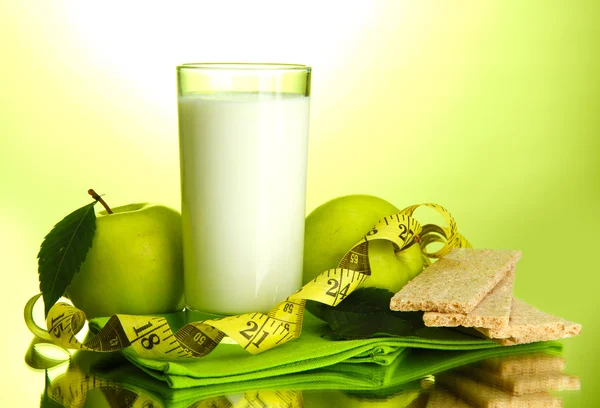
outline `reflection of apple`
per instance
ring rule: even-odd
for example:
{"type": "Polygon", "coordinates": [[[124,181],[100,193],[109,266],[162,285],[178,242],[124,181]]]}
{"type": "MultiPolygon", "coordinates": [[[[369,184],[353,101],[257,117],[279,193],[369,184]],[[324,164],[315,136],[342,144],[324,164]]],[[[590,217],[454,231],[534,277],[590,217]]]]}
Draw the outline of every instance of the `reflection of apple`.
{"type": "Polygon", "coordinates": [[[67,291],[67,295],[76,307],[85,312],[88,318],[117,314],[153,314],[177,311],[183,309],[183,280],[181,215],[174,210],[160,205],[141,203],[113,208],[113,214],[108,214],[104,211],[99,212],[96,221],[96,230],[92,245],[80,270],[73,279],[67,291]]]}
{"type": "MultiPolygon", "coordinates": [[[[303,283],[305,284],[327,269],[335,268],[346,252],[354,245],[380,220],[385,216],[399,212],[397,208],[385,200],[373,196],[363,195],[351,195],[334,199],[321,205],[307,216],[305,226],[303,283]]],[[[369,256],[371,268],[371,277],[364,282],[362,286],[383,288],[395,293],[424,268],[419,244],[414,244],[395,254],[392,242],[379,240],[369,242],[369,256]]],[[[310,302],[307,307],[313,314],[321,315],[310,302]]]]}
{"type": "Polygon", "coordinates": [[[408,407],[414,400],[418,398],[420,394],[420,390],[408,390],[399,392],[399,393],[382,398],[363,398],[341,391],[328,390],[326,391],[304,391],[303,396],[304,406],[315,408],[329,408],[333,406],[341,406],[351,408],[375,408],[392,407],[399,408],[408,407]]]}

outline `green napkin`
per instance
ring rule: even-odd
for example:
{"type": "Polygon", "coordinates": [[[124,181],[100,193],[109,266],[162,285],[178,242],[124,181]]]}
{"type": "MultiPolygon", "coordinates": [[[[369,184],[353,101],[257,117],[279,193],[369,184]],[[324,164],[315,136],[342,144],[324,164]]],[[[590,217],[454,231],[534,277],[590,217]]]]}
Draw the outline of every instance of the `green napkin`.
{"type": "Polygon", "coordinates": [[[391,395],[411,387],[416,388],[413,382],[429,375],[433,375],[443,371],[488,358],[538,352],[560,353],[562,346],[559,342],[541,342],[517,346],[467,351],[457,351],[410,349],[398,354],[390,364],[384,365],[370,363],[362,364],[347,364],[343,362],[318,369],[273,377],[252,379],[242,382],[227,382],[200,387],[173,390],[164,383],[141,373],[133,368],[120,368],[110,373],[104,373],[103,377],[107,376],[124,385],[150,395],[159,394],[166,406],[173,408],[189,406],[192,402],[225,395],[231,395],[258,390],[333,390],[360,391],[380,395],[391,395]]]}
{"type": "MultiPolygon", "coordinates": [[[[426,336],[390,337],[374,338],[359,340],[334,341],[321,337],[330,331],[327,325],[310,314],[306,314],[302,334],[299,338],[257,355],[251,355],[237,345],[221,344],[209,355],[203,358],[172,361],[159,361],[142,358],[135,354],[131,348],[124,349],[122,354],[134,364],[150,375],[166,383],[173,388],[182,388],[244,382],[281,376],[324,368],[340,363],[364,363],[372,365],[389,365],[394,362],[401,363],[398,357],[407,348],[435,349],[440,350],[472,350],[495,349],[501,347],[492,341],[473,337],[454,330],[442,329],[429,329],[426,336]]],[[[175,331],[184,324],[183,313],[164,315],[175,331]]],[[[92,321],[90,325],[94,331],[106,324],[107,318],[100,318],[92,321]]]]}

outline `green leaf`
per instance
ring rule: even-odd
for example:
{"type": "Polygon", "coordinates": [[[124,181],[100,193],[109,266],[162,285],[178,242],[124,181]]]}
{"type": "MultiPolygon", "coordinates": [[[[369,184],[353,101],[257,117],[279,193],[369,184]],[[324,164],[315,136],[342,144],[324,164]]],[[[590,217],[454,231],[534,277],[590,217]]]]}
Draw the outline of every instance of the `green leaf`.
{"type": "Polygon", "coordinates": [[[96,227],[94,207],[95,201],[71,213],[58,223],[54,227],[46,236],[41,246],[38,256],[38,269],[40,288],[43,295],[46,315],[59,298],[63,296],[73,277],[79,270],[81,265],[84,261],[91,246],[96,227]]]}
{"type": "Polygon", "coordinates": [[[366,313],[385,312],[392,312],[390,309],[390,301],[394,294],[386,289],[372,287],[360,288],[352,293],[347,297],[340,304],[334,308],[328,305],[320,304],[323,308],[328,308],[352,312],[366,313]]]}
{"type": "Polygon", "coordinates": [[[386,336],[395,336],[400,337],[415,336],[418,330],[424,327],[422,320],[422,312],[397,312],[390,310],[389,305],[393,294],[386,289],[372,288],[360,288],[352,293],[342,302],[335,307],[319,304],[323,317],[332,331],[324,337],[338,340],[351,339],[361,339],[386,336]]]}
{"type": "Polygon", "coordinates": [[[377,313],[367,314],[337,311],[332,310],[326,312],[327,319],[331,319],[330,327],[332,331],[324,335],[324,337],[335,340],[346,340],[363,339],[379,337],[405,337],[417,335],[418,325],[411,321],[386,313],[377,313]]]}
{"type": "Polygon", "coordinates": [[[434,341],[452,340],[457,341],[475,340],[481,338],[468,331],[461,332],[451,328],[431,327],[426,327],[423,322],[423,312],[405,312],[393,311],[389,309],[390,299],[394,294],[384,289],[376,288],[361,288],[350,294],[343,302],[334,307],[322,304],[318,305],[323,318],[331,329],[322,337],[334,340],[344,340],[363,339],[381,337],[412,338],[428,339],[434,341]]]}

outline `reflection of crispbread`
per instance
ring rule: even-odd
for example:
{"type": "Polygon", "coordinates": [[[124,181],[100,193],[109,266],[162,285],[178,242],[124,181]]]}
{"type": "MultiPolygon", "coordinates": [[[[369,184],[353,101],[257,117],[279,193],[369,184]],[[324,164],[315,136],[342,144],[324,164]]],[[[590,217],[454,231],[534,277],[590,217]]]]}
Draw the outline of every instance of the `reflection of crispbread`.
{"type": "Polygon", "coordinates": [[[394,310],[405,311],[431,311],[443,313],[470,313],[482,300],[504,277],[513,268],[521,256],[521,252],[516,250],[496,250],[486,249],[456,248],[414,278],[391,299],[390,308],[394,310]]]}
{"type": "Polygon", "coordinates": [[[436,378],[436,383],[442,384],[471,404],[476,407],[513,408],[525,407],[530,408],[540,407],[547,408],[563,406],[561,399],[553,396],[545,392],[515,396],[490,386],[478,382],[466,377],[452,373],[442,375],[436,378]]]}
{"type": "Polygon", "coordinates": [[[560,372],[565,368],[566,364],[565,359],[561,356],[545,353],[539,353],[492,358],[476,363],[476,366],[484,369],[501,377],[509,377],[519,375],[533,376],[553,372],[560,372]]]}
{"type": "Polygon", "coordinates": [[[566,321],[556,316],[545,313],[518,299],[513,299],[509,324],[507,328],[498,330],[481,328],[477,328],[481,333],[503,345],[512,345],[551,340],[578,335],[581,330],[581,325],[571,322],[566,321]]]}
{"type": "Polygon", "coordinates": [[[455,327],[457,326],[486,328],[498,330],[504,329],[508,327],[512,300],[512,293],[515,274],[514,267],[500,282],[475,308],[472,312],[467,314],[428,312],[424,313],[423,319],[426,326],[437,327],[455,327]]]}
{"type": "Polygon", "coordinates": [[[439,387],[435,387],[437,388],[431,392],[426,408],[445,408],[449,407],[458,408],[470,408],[474,407],[454,394],[446,390],[439,387]]]}
{"type": "Polygon", "coordinates": [[[579,377],[573,376],[559,372],[555,372],[533,375],[532,376],[522,375],[502,376],[480,368],[467,366],[460,369],[461,372],[474,379],[487,384],[504,390],[515,395],[519,395],[549,391],[557,391],[576,390],[580,389],[580,382],[579,377]]]}

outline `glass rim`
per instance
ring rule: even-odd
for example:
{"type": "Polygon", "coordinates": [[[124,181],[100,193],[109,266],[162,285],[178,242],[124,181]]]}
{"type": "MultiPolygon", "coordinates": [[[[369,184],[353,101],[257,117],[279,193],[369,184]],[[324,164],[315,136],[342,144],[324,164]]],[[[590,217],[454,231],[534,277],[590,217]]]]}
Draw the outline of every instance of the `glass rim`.
{"type": "Polygon", "coordinates": [[[310,72],[312,67],[300,64],[274,63],[241,63],[206,62],[208,63],[185,63],[177,66],[177,70],[217,70],[248,71],[305,71],[310,72]]]}

